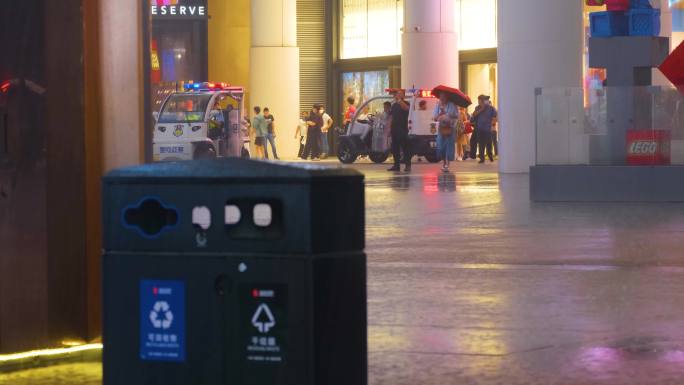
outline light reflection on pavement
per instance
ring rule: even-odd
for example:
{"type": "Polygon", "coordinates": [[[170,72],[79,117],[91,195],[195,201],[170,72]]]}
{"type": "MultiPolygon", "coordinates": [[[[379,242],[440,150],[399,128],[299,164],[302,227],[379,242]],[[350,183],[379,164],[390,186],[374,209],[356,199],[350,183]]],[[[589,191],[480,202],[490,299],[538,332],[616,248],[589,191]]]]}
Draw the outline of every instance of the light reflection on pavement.
{"type": "MultiPolygon", "coordinates": [[[[498,175],[494,164],[455,163],[451,174],[440,173],[437,165],[415,164],[411,174],[386,172],[387,165],[357,164],[353,166],[366,174],[370,383],[374,385],[526,384],[560,385],[593,384],[637,385],[684,384],[684,204],[534,204],[530,202],[527,175],[498,175]]],[[[53,385],[45,374],[29,371],[12,376],[12,385],[53,385]]],[[[71,367],[71,384],[95,384],[99,379],[90,366],[87,372],[71,367]]]]}

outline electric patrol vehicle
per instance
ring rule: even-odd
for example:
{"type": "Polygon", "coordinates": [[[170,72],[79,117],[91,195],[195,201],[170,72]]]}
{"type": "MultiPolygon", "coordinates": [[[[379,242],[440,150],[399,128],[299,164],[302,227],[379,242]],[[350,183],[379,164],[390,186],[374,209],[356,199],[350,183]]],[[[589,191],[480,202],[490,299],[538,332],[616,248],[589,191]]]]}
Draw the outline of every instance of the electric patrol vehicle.
{"type": "MultiPolygon", "coordinates": [[[[351,121],[347,133],[339,137],[338,158],[342,163],[350,164],[356,161],[360,156],[367,156],[375,163],[384,163],[390,155],[389,133],[386,125],[383,107],[385,102],[393,102],[394,95],[400,89],[387,89],[384,95],[373,97],[361,104],[351,121]]],[[[433,96],[431,90],[407,90],[405,99],[410,105],[408,121],[409,134],[413,155],[423,157],[429,162],[434,163],[439,161],[436,152],[436,141],[437,127],[432,117],[438,99],[433,96]]]]}
{"type": "Polygon", "coordinates": [[[210,159],[218,157],[249,157],[249,136],[246,128],[243,124],[245,91],[243,87],[231,86],[225,83],[215,83],[205,82],[184,84],[185,92],[175,92],[170,94],[163,103],[160,112],[155,114],[156,120],[153,137],[153,161],[168,161],[202,159],[210,159]]]}

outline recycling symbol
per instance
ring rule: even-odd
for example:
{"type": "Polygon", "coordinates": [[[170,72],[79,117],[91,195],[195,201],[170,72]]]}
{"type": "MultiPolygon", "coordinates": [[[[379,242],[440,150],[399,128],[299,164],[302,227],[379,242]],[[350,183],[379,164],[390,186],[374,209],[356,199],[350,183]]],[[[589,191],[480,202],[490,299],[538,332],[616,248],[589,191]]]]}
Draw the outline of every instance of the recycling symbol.
{"type": "Polygon", "coordinates": [[[169,329],[173,322],[174,317],[169,305],[166,301],[157,301],[154,305],[150,313],[149,317],[152,324],[154,328],[159,329],[169,329]]]}
{"type": "Polygon", "coordinates": [[[252,325],[259,330],[260,333],[268,333],[276,324],[275,319],[269,307],[265,304],[261,304],[257,309],[255,313],[252,318],[252,325]]]}

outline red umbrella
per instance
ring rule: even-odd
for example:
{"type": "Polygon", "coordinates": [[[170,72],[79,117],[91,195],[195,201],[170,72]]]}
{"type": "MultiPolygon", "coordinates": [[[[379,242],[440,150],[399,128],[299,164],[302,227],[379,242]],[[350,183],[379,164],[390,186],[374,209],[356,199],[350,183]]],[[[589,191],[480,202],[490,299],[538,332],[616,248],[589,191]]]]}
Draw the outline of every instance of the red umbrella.
{"type": "Polygon", "coordinates": [[[439,85],[432,90],[432,93],[434,96],[439,98],[442,92],[449,94],[449,100],[456,104],[458,106],[466,108],[472,104],[471,98],[458,89],[450,87],[443,85],[439,85]]]}

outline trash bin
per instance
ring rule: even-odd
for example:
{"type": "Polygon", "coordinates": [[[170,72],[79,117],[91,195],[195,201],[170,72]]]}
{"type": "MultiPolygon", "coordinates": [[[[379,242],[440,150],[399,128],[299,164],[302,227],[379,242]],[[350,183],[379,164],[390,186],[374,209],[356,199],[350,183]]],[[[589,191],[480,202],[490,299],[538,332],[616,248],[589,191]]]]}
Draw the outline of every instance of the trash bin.
{"type": "Polygon", "coordinates": [[[153,164],[112,171],[103,180],[104,221],[103,292],[104,385],[213,385],[220,384],[243,385],[346,385],[367,384],[366,260],[364,249],[364,197],[363,176],[352,170],[287,165],[233,158],[219,160],[153,164]]]}

